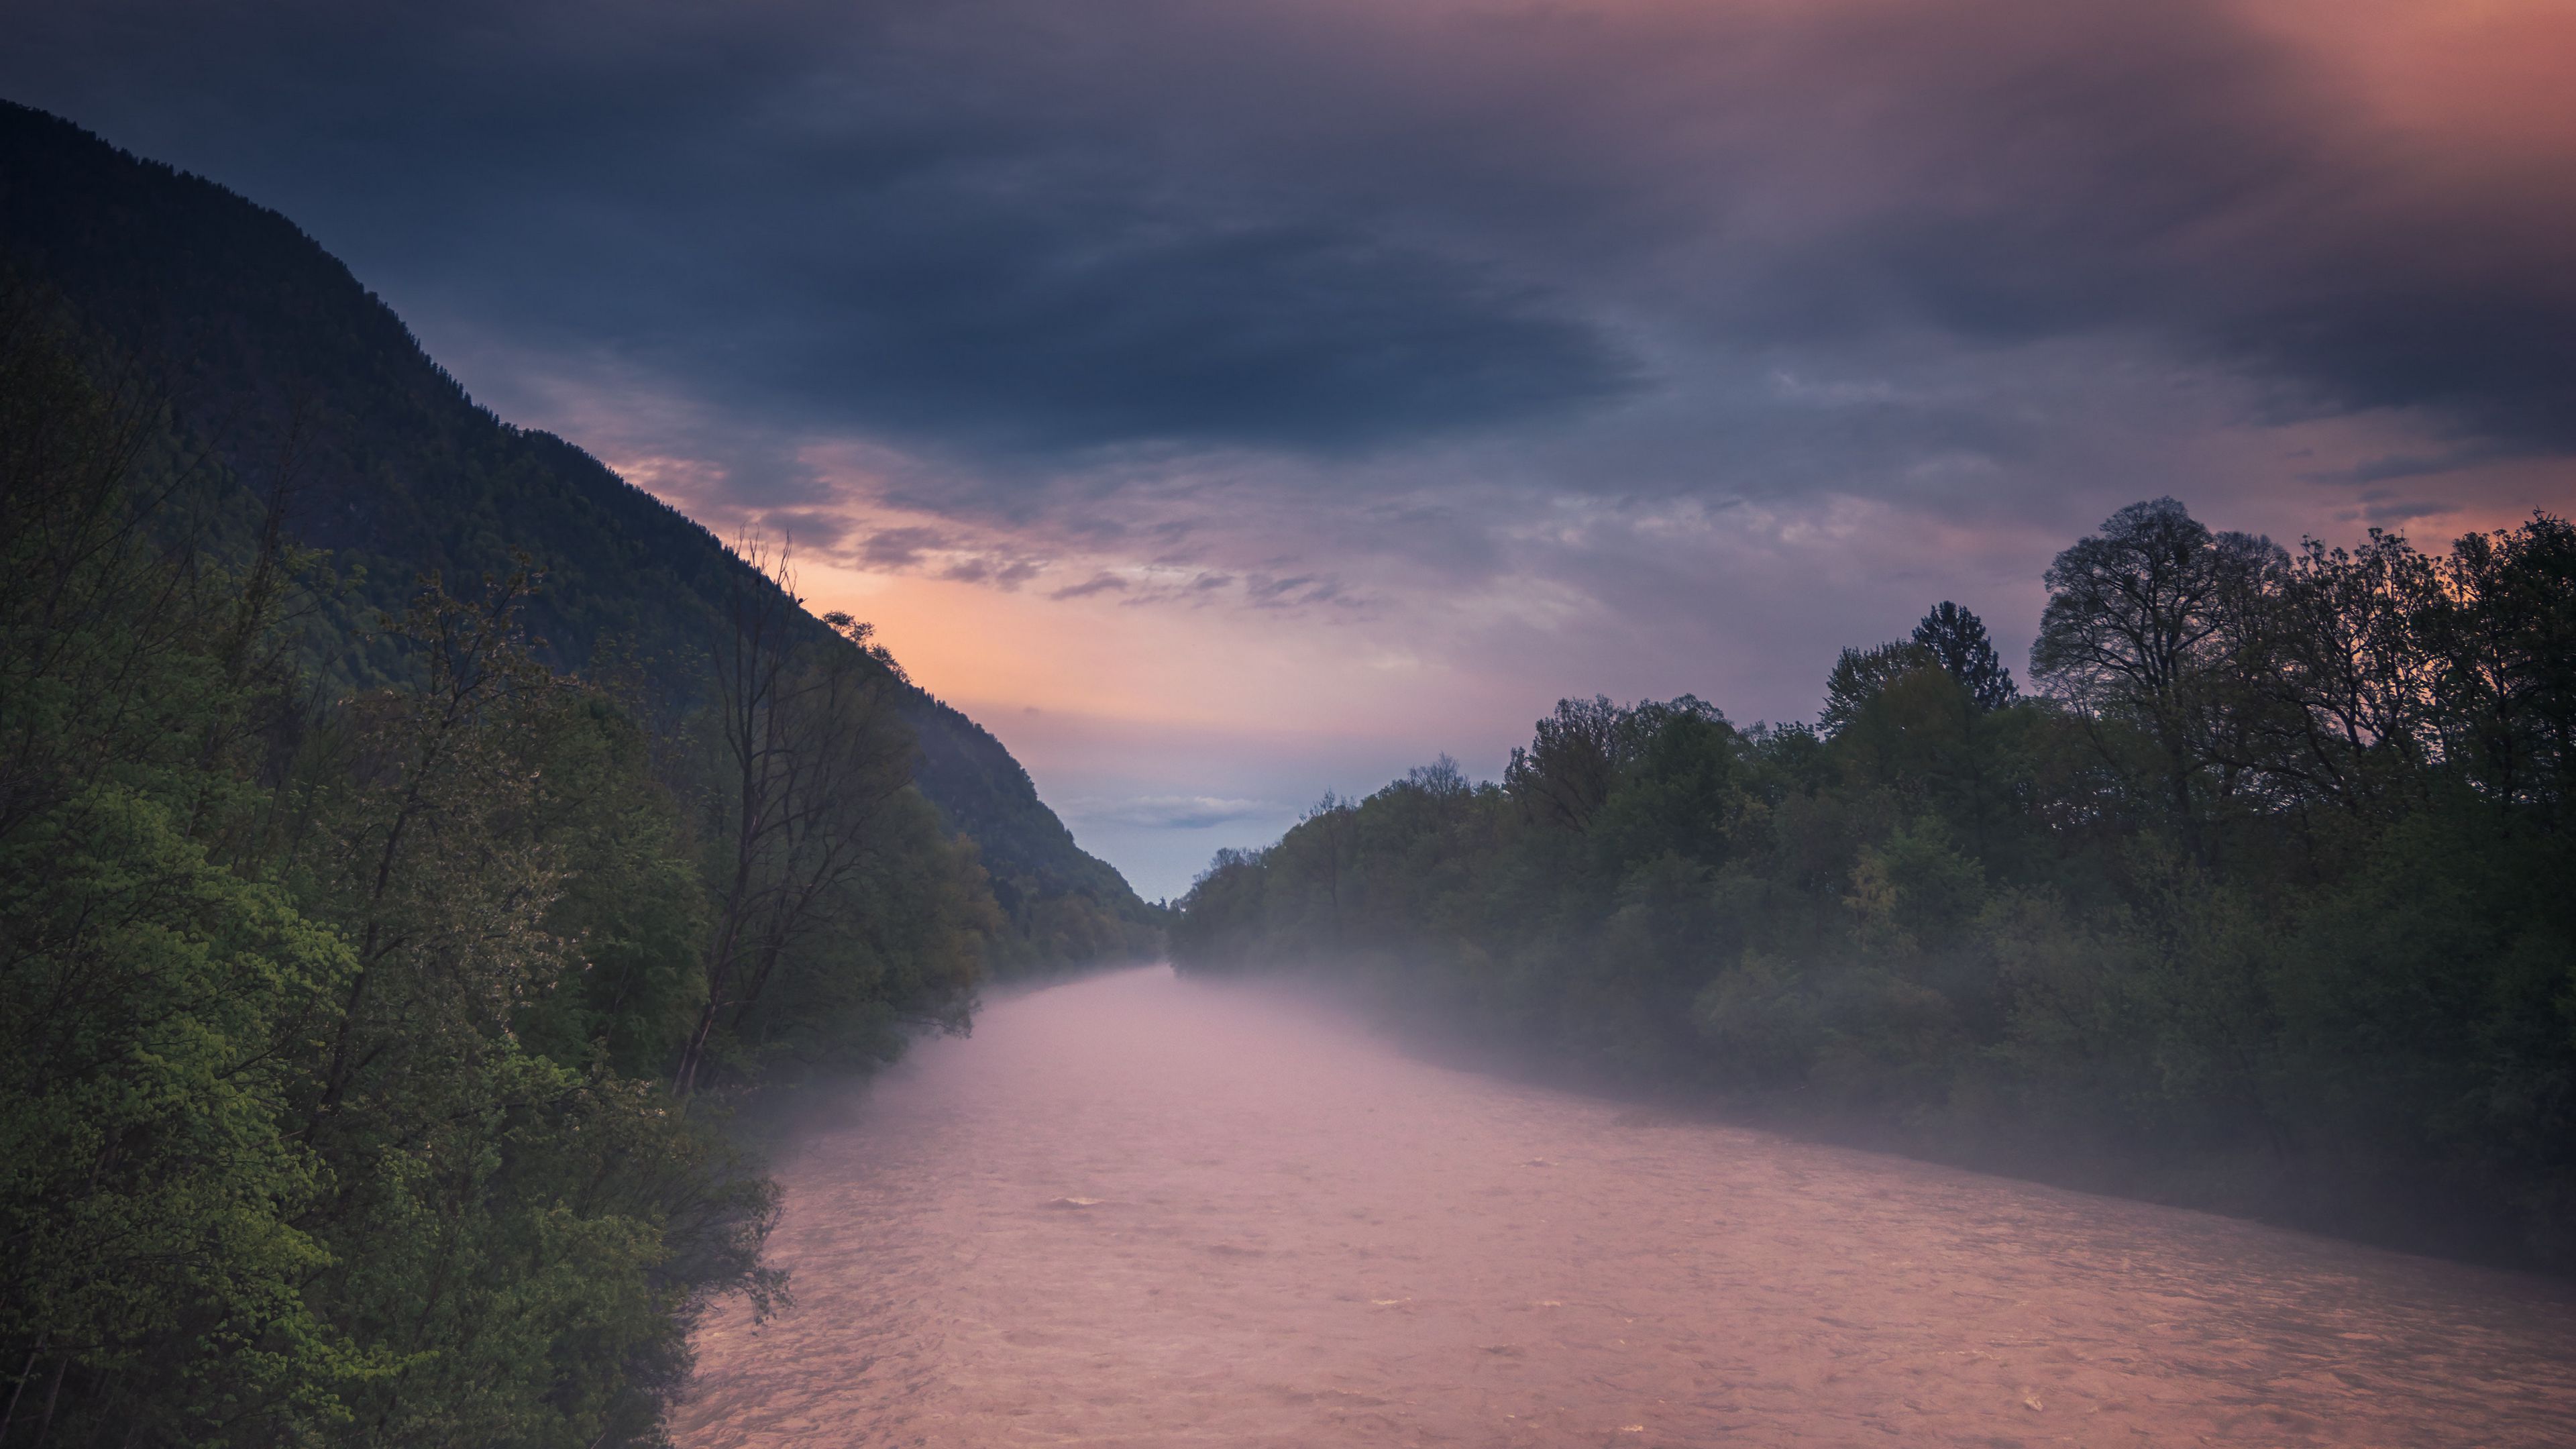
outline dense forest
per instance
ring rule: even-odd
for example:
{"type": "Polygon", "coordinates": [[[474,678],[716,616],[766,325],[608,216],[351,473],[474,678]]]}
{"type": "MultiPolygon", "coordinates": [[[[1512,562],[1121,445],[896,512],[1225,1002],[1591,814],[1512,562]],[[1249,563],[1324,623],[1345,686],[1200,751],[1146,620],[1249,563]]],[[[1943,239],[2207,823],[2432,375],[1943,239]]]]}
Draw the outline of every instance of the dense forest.
{"type": "Polygon", "coordinates": [[[2128,507],[2056,558],[2024,696],[1972,612],[1942,602],[1901,640],[1844,651],[1827,675],[1817,724],[1740,728],[1702,700],[1561,702],[1497,783],[1472,784],[1445,758],[1355,803],[1328,799],[1268,850],[1222,853],[1183,901],[1172,951],[1193,972],[1296,969],[1339,981],[1411,1021],[1532,1057],[1593,1082],[1689,1095],[1777,1120],[1948,1158],[2454,1252],[2567,1268],[2576,1260],[2576,647],[2576,527],[2549,515],[2430,554],[2379,531],[2355,551],[2212,531],[2169,498],[2128,507]]]}
{"type": "Polygon", "coordinates": [[[22,286],[0,319],[0,989],[15,1043],[0,1071],[0,1444],[583,1444],[647,1440],[687,1369],[686,1329],[711,1294],[777,1292],[759,1258],[772,1192],[723,1128],[751,1090],[883,1061],[913,1030],[962,1027],[998,917],[980,867],[910,782],[915,747],[883,659],[851,620],[819,642],[787,627],[784,592],[744,589],[701,710],[657,733],[626,682],[547,666],[525,628],[542,577],[418,582],[408,605],[363,636],[397,683],[342,690],[303,667],[311,612],[342,586],[267,515],[237,558],[221,541],[232,493],[143,388],[104,387],[22,286]]]}
{"type": "Polygon", "coordinates": [[[0,972],[14,1046],[0,1067],[0,1445],[597,1445],[651,1443],[688,1373],[690,1325],[721,1294],[772,1306],[787,1286],[759,1257],[777,1205],[748,1125],[798,1083],[870,1070],[921,1033],[964,1029],[984,978],[1153,949],[1156,918],[1108,867],[1080,852],[993,737],[914,687],[864,622],[805,609],[779,549],[727,548],[559,441],[510,428],[468,403],[384,309],[280,218],[28,111],[0,107],[0,972]]]}

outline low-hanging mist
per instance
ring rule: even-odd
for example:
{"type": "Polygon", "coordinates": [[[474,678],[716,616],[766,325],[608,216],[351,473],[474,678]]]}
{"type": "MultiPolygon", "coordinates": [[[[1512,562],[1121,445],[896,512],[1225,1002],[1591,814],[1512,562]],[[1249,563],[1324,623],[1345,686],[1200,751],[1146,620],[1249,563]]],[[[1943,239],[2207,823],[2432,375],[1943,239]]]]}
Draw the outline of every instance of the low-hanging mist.
{"type": "Polygon", "coordinates": [[[991,1003],[971,1038],[930,1043],[861,1097],[840,1098],[779,1170],[787,1204],[770,1246],[797,1303],[768,1321],[728,1306],[700,1334],[700,1386],[672,1423],[685,1449],[726,1449],[845,1436],[950,1449],[1049,1441],[1262,1446],[1467,1443],[1517,1449],[1753,1444],[1787,1449],[2057,1438],[2178,1449],[2213,1441],[2545,1449],[2576,1402],[2576,1314],[2557,1285],[2149,1204],[2114,1201],[1715,1124],[1694,1115],[1548,1089],[1426,1061],[1310,991],[1142,968],[991,1003]]]}
{"type": "Polygon", "coordinates": [[[1222,853],[1181,904],[1172,950],[1184,969],[1215,974],[1302,967],[1362,984],[1405,1018],[1526,1052],[1591,1079],[1723,1095],[1800,1121],[1984,1163],[2456,1251],[2563,1266],[2576,1260],[2564,1210],[2576,1181],[2576,938],[2568,812],[2576,753],[2576,528],[2548,516],[2429,555],[2386,535],[2355,554],[2207,530],[2170,499],[2132,506],[2057,556],[2032,668],[2041,693],[2022,697],[1973,613],[1942,603],[1904,640],[1844,651],[1825,679],[1821,727],[1737,727],[1705,701],[1564,701],[1496,783],[1474,784],[1445,759],[1356,802],[1329,800],[1267,850],[1222,853]]]}

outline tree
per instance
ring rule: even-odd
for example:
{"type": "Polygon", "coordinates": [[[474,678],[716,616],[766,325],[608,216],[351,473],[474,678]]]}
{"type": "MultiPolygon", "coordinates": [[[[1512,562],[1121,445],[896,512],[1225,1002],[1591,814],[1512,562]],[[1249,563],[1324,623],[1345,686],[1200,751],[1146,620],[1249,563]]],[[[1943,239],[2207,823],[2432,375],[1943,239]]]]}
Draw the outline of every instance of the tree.
{"type": "Polygon", "coordinates": [[[2463,536],[2437,570],[2438,582],[2419,610],[2416,623],[2433,665],[2433,688],[2448,729],[2446,753],[2471,767],[2481,785],[2503,801],[2529,802],[2554,819],[2576,783],[2576,524],[2538,513],[2516,530],[2463,536]]]}
{"type": "Polygon", "coordinates": [[[311,1403],[355,1366],[344,1339],[318,1320],[302,1288],[330,1258],[307,1217],[326,1199],[329,1179],[316,1152],[291,1131],[317,1056],[316,1023],[353,963],[340,937],[298,913],[276,887],[242,880],[209,861],[159,805],[115,786],[96,786],[42,818],[0,851],[0,1003],[12,1024],[12,1047],[0,1069],[0,1312],[0,1345],[20,1383],[10,1405],[35,1438],[52,1425],[69,1372],[78,1398],[102,1384],[129,1387],[128,1423],[174,1442],[205,1441],[229,1402],[311,1403]],[[163,1379],[158,1392],[130,1392],[141,1378],[163,1379]]]}
{"type": "Polygon", "coordinates": [[[1896,680],[1916,670],[1933,666],[1937,661],[1922,645],[1909,641],[1884,644],[1868,650],[1844,647],[1828,677],[1825,701],[1818,718],[1818,732],[1830,738],[1848,727],[1866,706],[1896,680]]]}
{"type": "Polygon", "coordinates": [[[1729,830],[1743,802],[1737,759],[1739,735],[1718,711],[1689,696],[1670,702],[1643,701],[1630,712],[1626,734],[1636,742],[1625,752],[1618,784],[1589,827],[1601,861],[1617,872],[1666,855],[1714,867],[1729,853],[1729,830]]]}
{"type": "Polygon", "coordinates": [[[2351,815],[2384,815],[2407,802],[2420,803],[2439,744],[2432,727],[2434,668],[2418,628],[2427,607],[2442,597],[2434,565],[2403,539],[2374,530],[2359,550],[2331,549],[2312,539],[2268,580],[2232,664],[2231,727],[2223,738],[2228,765],[2259,777],[2278,801],[2327,804],[2351,815]]]}
{"type": "MultiPolygon", "coordinates": [[[[705,951],[705,999],[674,1071],[675,1090],[685,1096],[701,1084],[720,1029],[739,1039],[776,976],[827,931],[846,934],[854,924],[837,914],[882,854],[920,839],[899,827],[896,802],[912,789],[913,735],[898,713],[891,661],[865,624],[836,613],[819,639],[806,629],[789,557],[747,548],[755,572],[737,584],[716,653],[717,685],[713,714],[716,777],[708,798],[719,857],[710,872],[715,918],[705,951]]],[[[940,1022],[951,1025],[971,985],[971,962],[963,978],[925,984],[940,1022]]]]}
{"type": "Polygon", "coordinates": [[[2232,648],[2252,619],[2267,573],[2287,560],[2267,538],[2231,532],[2214,534],[2169,497],[2123,507],[2094,535],[2061,552],[2043,576],[2051,594],[2032,653],[2032,674],[2047,691],[2093,716],[2106,716],[2145,730],[2159,753],[2169,807],[2194,851],[2202,848],[2194,793],[2196,773],[2211,756],[2209,744],[2232,648]]]}
{"type": "Polygon", "coordinates": [[[364,1357],[341,1381],[311,1384],[343,1406],[351,1442],[583,1443],[642,1434],[681,1385],[690,1318],[710,1292],[768,1288],[756,1257],[772,1211],[772,1191],[650,1083],[616,1075],[580,1041],[546,1029],[547,1009],[589,988],[619,948],[586,920],[650,921],[640,894],[670,887],[667,872],[635,867],[585,837],[600,830],[660,834],[622,845],[666,861],[680,850],[675,812],[631,808],[646,779],[639,750],[599,759],[599,695],[539,664],[518,620],[532,581],[524,572],[469,600],[429,583],[393,635],[417,660],[413,685],[369,693],[340,711],[298,770],[313,777],[312,821],[281,868],[314,912],[351,944],[352,968],[315,1034],[316,1085],[297,1135],[319,1154],[332,1191],[300,1220],[330,1255],[304,1286],[306,1301],[364,1357]]]}
{"type": "Polygon", "coordinates": [[[1515,748],[1505,774],[1505,788],[1531,818],[1578,832],[1611,795],[1621,755],[1622,712],[1604,695],[1589,700],[1561,699],[1552,715],[1536,722],[1531,746],[1515,748]]]}
{"type": "Polygon", "coordinates": [[[1912,633],[1911,642],[1927,653],[1960,684],[1977,706],[1990,711],[2010,703],[2018,696],[2010,671],[2001,664],[1980,617],[1956,604],[1945,600],[1928,612],[1912,633]]]}

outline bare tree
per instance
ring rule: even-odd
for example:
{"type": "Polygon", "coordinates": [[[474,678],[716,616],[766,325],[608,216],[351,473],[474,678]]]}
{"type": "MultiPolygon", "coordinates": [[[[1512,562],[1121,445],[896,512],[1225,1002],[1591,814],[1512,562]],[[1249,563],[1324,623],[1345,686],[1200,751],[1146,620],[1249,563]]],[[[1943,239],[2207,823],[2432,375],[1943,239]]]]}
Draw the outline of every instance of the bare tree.
{"type": "Polygon", "coordinates": [[[695,1090],[705,1072],[710,1045],[720,1027],[740,1031],[773,978],[830,918],[829,906],[875,858],[885,808],[911,781],[913,743],[890,687],[900,676],[868,626],[839,613],[823,616],[829,634],[816,632],[797,594],[791,552],[752,541],[739,550],[753,568],[738,577],[728,597],[727,627],[718,641],[713,722],[719,779],[714,793],[726,858],[714,877],[717,913],[704,958],[707,996],[683,1049],[673,1082],[682,1096],[695,1090]]]}

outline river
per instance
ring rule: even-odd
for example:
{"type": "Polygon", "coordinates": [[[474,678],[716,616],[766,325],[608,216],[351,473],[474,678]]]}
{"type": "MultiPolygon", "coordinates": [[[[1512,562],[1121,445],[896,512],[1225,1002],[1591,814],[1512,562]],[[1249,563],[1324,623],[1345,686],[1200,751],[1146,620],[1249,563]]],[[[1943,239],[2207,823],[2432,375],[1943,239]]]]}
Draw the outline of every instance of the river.
{"type": "Polygon", "coordinates": [[[795,1306],[762,1326],[728,1305],[701,1326],[699,1379],[673,1426],[681,1445],[1020,1445],[2567,1445],[2576,1442],[2576,1295],[2561,1285],[2165,1207],[2108,1199],[1673,1117],[1435,1065],[1274,990],[1186,981],[1159,967],[1093,978],[991,1004],[968,1039],[930,1042],[779,1165],[786,1202],[771,1259],[791,1271],[795,1306]]]}

